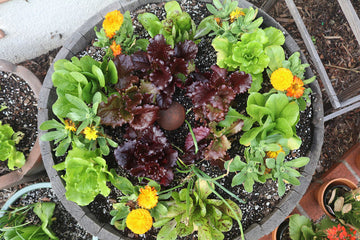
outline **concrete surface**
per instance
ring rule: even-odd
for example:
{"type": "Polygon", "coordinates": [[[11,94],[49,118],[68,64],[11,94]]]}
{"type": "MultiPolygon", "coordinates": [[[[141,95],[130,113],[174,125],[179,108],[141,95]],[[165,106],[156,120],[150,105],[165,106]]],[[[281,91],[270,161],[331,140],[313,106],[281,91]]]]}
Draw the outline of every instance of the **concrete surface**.
{"type": "Polygon", "coordinates": [[[11,0],[4,2],[0,1],[0,28],[5,33],[4,37],[0,39],[0,59],[4,59],[13,63],[18,63],[28,59],[31,59],[63,45],[68,38],[87,20],[103,8],[117,0],[11,0]]]}

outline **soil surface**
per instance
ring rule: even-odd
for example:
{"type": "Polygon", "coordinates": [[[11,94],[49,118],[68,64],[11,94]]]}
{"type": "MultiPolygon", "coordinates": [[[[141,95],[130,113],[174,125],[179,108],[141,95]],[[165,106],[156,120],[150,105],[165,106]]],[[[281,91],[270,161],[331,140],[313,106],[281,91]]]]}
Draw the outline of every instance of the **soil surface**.
{"type": "MultiPolygon", "coordinates": [[[[340,94],[353,85],[360,76],[360,48],[345,18],[337,1],[315,0],[296,0],[295,2],[307,28],[311,36],[324,65],[331,80],[336,93],[340,94]]],[[[333,119],[325,123],[325,128],[324,143],[319,162],[314,179],[325,173],[330,168],[339,161],[342,155],[350,148],[359,141],[360,126],[360,109],[356,109],[333,119]]],[[[268,13],[282,24],[285,28],[292,36],[302,49],[311,65],[312,70],[316,73],[315,69],[295,24],[287,8],[284,0],[279,0],[277,4],[268,13]]],[[[38,78],[43,81],[47,71],[59,48],[48,53],[31,60],[26,61],[20,64],[33,71],[38,78]]],[[[331,107],[327,95],[318,75],[317,78],[321,86],[326,114],[334,111],[331,107]]],[[[360,5],[357,0],[351,0],[358,14],[360,14],[360,5]]],[[[266,1],[263,0],[253,0],[252,3],[259,7],[266,1]]],[[[0,206],[1,204],[1,196],[4,191],[0,191],[0,206]]],[[[256,209],[256,203],[250,207],[256,209]]],[[[7,194],[11,193],[11,190],[7,190],[7,194]]]]}

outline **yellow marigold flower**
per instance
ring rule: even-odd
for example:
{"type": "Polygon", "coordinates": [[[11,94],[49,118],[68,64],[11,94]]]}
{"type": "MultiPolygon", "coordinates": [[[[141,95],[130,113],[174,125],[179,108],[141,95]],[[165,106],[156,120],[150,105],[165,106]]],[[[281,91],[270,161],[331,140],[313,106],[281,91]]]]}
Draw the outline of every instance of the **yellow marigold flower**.
{"type": "Polygon", "coordinates": [[[272,86],[277,90],[284,91],[288,89],[291,85],[293,82],[293,76],[292,72],[288,69],[284,68],[279,68],[272,73],[270,79],[272,86]]]}
{"type": "Polygon", "coordinates": [[[120,11],[116,10],[106,14],[105,19],[103,22],[103,25],[102,25],[105,31],[106,35],[110,40],[120,28],[123,22],[124,18],[120,11]]]}
{"type": "Polygon", "coordinates": [[[290,97],[299,98],[303,95],[305,88],[303,87],[304,85],[303,81],[299,78],[296,76],[293,77],[293,82],[289,88],[288,87],[286,95],[290,97]]]}
{"type": "Polygon", "coordinates": [[[266,154],[266,155],[268,158],[272,158],[276,159],[276,158],[279,154],[280,153],[285,151],[283,149],[279,144],[280,148],[278,151],[268,151],[266,154]]]}
{"type": "Polygon", "coordinates": [[[110,47],[111,51],[112,50],[114,58],[115,57],[117,56],[120,55],[122,50],[120,45],[117,45],[115,41],[113,41],[111,46],[110,47]]]}
{"type": "Polygon", "coordinates": [[[152,227],[153,221],[149,211],[145,209],[136,209],[131,211],[128,215],[126,219],[126,225],[130,230],[136,234],[143,234],[147,232],[152,227]]]}
{"type": "Polygon", "coordinates": [[[156,189],[154,187],[146,186],[144,187],[146,188],[141,188],[140,191],[140,193],[137,200],[139,206],[143,208],[150,209],[156,206],[158,202],[158,197],[156,189]]]}
{"type": "Polygon", "coordinates": [[[66,130],[75,132],[76,130],[76,129],[75,125],[73,121],[69,120],[66,119],[65,122],[65,128],[66,130]]]}
{"type": "Polygon", "coordinates": [[[96,140],[98,136],[97,135],[98,131],[94,128],[96,127],[86,127],[83,131],[84,135],[85,133],[85,138],[89,140],[96,140]]]}
{"type": "Polygon", "coordinates": [[[245,16],[245,14],[242,10],[242,8],[237,7],[235,10],[230,13],[230,22],[234,22],[237,18],[241,16],[245,16]]]}

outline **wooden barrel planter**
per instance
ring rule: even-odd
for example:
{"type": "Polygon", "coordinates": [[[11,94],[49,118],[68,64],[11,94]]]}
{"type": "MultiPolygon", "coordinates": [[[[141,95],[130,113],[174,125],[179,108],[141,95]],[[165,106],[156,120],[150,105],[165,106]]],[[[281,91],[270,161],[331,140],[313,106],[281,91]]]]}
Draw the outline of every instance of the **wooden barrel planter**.
{"type": "MultiPolygon", "coordinates": [[[[320,88],[316,81],[309,85],[313,92],[313,98],[312,105],[313,109],[312,124],[312,144],[307,155],[310,159],[309,164],[304,167],[302,171],[302,176],[300,179],[301,185],[293,187],[281,201],[272,213],[265,217],[261,222],[253,224],[245,230],[245,239],[258,239],[274,230],[291,213],[306,191],[310,183],[320,156],[324,133],[323,116],[323,106],[320,88]]],[[[53,144],[49,142],[40,142],[41,150],[45,167],[55,192],[66,208],[87,231],[101,239],[107,240],[128,239],[120,234],[114,227],[107,223],[102,223],[91,213],[87,207],[81,207],[74,203],[66,200],[64,182],[61,178],[60,174],[53,168],[55,158],[53,148],[53,144]]],[[[164,2],[159,0],[122,0],[114,3],[107,7],[91,18],[83,25],[79,28],[58,53],[55,60],[64,59],[69,59],[84,49],[95,37],[94,26],[100,28],[103,20],[107,12],[118,9],[122,12],[135,10],[145,4],[164,2]]],[[[38,122],[38,127],[43,122],[54,118],[51,108],[56,99],[56,92],[51,79],[54,70],[52,66],[48,72],[43,85],[40,95],[38,122]]],[[[280,24],[259,8],[258,16],[263,17],[264,21],[263,25],[276,27],[282,31],[286,38],[284,46],[285,51],[290,55],[295,52],[302,52],[294,40],[280,24]]],[[[244,8],[254,6],[248,2],[243,0],[239,0],[239,6],[244,8]]],[[[308,67],[305,75],[307,79],[314,75],[308,67]]],[[[301,54],[301,59],[303,63],[307,62],[303,54],[301,54]]],[[[212,2],[208,0],[202,2],[212,2]]],[[[45,134],[42,131],[40,135],[45,134]]]]}
{"type": "MultiPolygon", "coordinates": [[[[22,168],[13,171],[4,175],[0,176],[0,190],[15,186],[20,184],[26,182],[36,179],[40,175],[44,173],[44,167],[42,163],[41,152],[40,154],[39,136],[36,140],[27,158],[26,162],[22,168]]],[[[38,78],[30,71],[24,67],[16,65],[5,60],[0,59],[0,71],[12,73],[22,78],[29,86],[35,95],[36,99],[39,99],[39,95],[40,91],[42,85],[38,78]]]]}

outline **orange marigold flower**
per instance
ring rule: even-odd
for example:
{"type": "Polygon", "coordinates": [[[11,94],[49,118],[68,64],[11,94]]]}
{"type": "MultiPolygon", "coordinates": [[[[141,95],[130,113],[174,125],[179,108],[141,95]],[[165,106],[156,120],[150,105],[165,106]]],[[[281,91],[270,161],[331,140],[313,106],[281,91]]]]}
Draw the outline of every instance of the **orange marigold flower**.
{"type": "Polygon", "coordinates": [[[110,47],[111,51],[112,50],[114,58],[115,57],[117,56],[120,55],[122,50],[120,45],[119,45],[115,43],[117,42],[113,41],[111,46],[110,47]]]}
{"type": "Polygon", "coordinates": [[[89,140],[96,140],[98,136],[97,133],[99,132],[94,128],[96,127],[86,127],[83,131],[84,135],[85,133],[85,138],[89,140]]]}
{"type": "Polygon", "coordinates": [[[296,99],[301,97],[303,95],[305,88],[303,87],[304,85],[303,81],[298,77],[296,76],[293,77],[293,82],[289,88],[288,87],[286,95],[290,97],[296,98],[296,99]]]}
{"type": "Polygon", "coordinates": [[[136,234],[143,234],[147,232],[152,227],[153,221],[153,220],[149,211],[145,209],[136,209],[131,211],[128,215],[126,219],[126,225],[130,230],[136,234]]]}
{"type": "Polygon", "coordinates": [[[279,68],[272,73],[270,79],[272,86],[277,90],[284,91],[288,89],[291,85],[293,82],[293,76],[292,72],[288,69],[284,68],[279,68]]]}
{"type": "Polygon", "coordinates": [[[141,188],[140,191],[140,193],[137,200],[139,206],[143,208],[150,209],[151,209],[157,205],[158,201],[158,197],[156,189],[154,187],[146,186],[144,187],[146,188],[141,188]]]}
{"type": "Polygon", "coordinates": [[[216,17],[214,18],[217,24],[220,25],[221,23],[221,19],[218,17],[216,17]]]}
{"type": "Polygon", "coordinates": [[[278,151],[268,151],[266,154],[266,155],[268,158],[272,158],[276,159],[276,158],[279,154],[280,153],[285,151],[283,149],[279,144],[280,148],[278,151]]]}
{"type": "Polygon", "coordinates": [[[235,10],[230,13],[230,22],[234,22],[237,18],[241,16],[245,16],[245,14],[242,10],[242,8],[237,7],[235,10]]]}
{"type": "Polygon", "coordinates": [[[106,35],[110,40],[120,28],[123,22],[124,18],[120,11],[116,10],[113,11],[108,13],[107,13],[103,22],[103,25],[102,25],[105,31],[106,35]]]}
{"type": "Polygon", "coordinates": [[[65,129],[69,131],[75,132],[76,130],[76,128],[74,122],[71,120],[66,119],[65,122],[65,129]]]}

